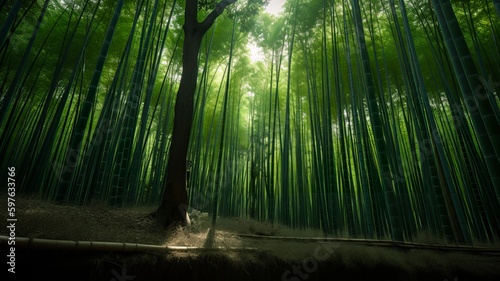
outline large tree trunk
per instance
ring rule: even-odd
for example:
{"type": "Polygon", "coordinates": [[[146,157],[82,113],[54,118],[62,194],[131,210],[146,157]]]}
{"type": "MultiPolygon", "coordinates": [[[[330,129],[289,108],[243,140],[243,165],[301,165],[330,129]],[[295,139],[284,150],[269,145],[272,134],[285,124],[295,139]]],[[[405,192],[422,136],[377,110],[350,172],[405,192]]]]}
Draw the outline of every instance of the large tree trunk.
{"type": "Polygon", "coordinates": [[[188,199],[186,185],[186,160],[193,117],[193,100],[196,87],[198,67],[197,58],[202,35],[193,31],[189,30],[185,27],[185,36],[183,51],[183,68],[180,85],[176,100],[174,123],[169,155],[166,179],[162,201],[157,213],[157,219],[160,224],[167,226],[174,222],[189,223],[189,218],[187,214],[188,199]]]}
{"type": "Polygon", "coordinates": [[[187,212],[188,206],[188,199],[186,181],[186,161],[193,118],[194,95],[196,90],[198,70],[198,55],[202,39],[207,30],[211,27],[216,18],[223,12],[226,6],[235,2],[235,0],[224,0],[218,3],[215,8],[202,23],[197,22],[197,9],[198,5],[197,0],[186,0],[185,13],[183,55],[183,69],[174,112],[174,124],[169,154],[164,191],[160,206],[153,214],[159,224],[166,227],[176,224],[190,224],[189,216],[187,212]]]}

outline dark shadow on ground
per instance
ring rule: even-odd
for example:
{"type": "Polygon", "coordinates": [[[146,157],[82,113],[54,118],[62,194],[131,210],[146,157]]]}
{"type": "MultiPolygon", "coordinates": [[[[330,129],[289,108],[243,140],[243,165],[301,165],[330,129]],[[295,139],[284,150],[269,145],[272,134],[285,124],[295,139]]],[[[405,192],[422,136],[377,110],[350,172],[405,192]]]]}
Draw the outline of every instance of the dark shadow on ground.
{"type": "Polygon", "coordinates": [[[208,233],[204,244],[204,248],[212,248],[214,247],[215,233],[215,226],[211,226],[208,233]]]}

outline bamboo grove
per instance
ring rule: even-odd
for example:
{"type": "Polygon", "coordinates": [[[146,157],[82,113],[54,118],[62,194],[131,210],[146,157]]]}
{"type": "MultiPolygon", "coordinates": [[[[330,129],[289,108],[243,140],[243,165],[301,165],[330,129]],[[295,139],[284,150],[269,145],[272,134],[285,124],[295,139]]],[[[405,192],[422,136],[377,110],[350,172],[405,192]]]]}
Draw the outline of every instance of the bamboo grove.
{"type": "MultiPolygon", "coordinates": [[[[220,17],[205,37],[199,57],[200,65],[189,156],[188,180],[190,207],[219,216],[245,217],[301,228],[318,228],[327,235],[412,241],[423,230],[453,243],[498,242],[500,230],[500,118],[498,90],[500,85],[500,1],[400,0],[287,0],[280,15],[244,13],[245,1],[240,0],[220,17]],[[262,50],[265,55],[255,56],[255,48],[262,50]]],[[[168,0],[60,0],[26,1],[0,1],[0,159],[2,170],[16,166],[19,192],[70,204],[85,204],[102,200],[114,206],[157,205],[161,196],[171,136],[174,105],[181,67],[183,1],[168,0]]]]}

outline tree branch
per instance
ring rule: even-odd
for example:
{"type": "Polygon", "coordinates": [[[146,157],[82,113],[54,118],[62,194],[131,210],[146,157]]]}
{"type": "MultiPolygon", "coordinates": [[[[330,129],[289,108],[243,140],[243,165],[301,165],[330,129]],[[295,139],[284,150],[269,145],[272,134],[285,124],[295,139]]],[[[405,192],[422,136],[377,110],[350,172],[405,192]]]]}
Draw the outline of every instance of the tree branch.
{"type": "Polygon", "coordinates": [[[218,3],[217,3],[215,8],[214,9],[205,19],[201,24],[201,32],[205,33],[213,24],[214,23],[216,18],[222,14],[226,7],[236,2],[238,0],[223,0],[218,3]]]}

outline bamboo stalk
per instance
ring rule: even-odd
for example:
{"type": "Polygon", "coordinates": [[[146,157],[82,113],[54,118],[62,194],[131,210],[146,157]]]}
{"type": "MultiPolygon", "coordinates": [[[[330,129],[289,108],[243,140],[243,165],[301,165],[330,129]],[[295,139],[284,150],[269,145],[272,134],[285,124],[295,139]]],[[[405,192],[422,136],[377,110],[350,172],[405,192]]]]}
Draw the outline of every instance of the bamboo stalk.
{"type": "MultiPolygon", "coordinates": [[[[93,241],[56,240],[52,239],[31,238],[22,237],[15,237],[16,242],[15,246],[21,248],[47,249],[56,250],[89,251],[104,251],[136,253],[139,252],[164,252],[187,251],[255,251],[257,248],[245,247],[204,247],[182,246],[156,245],[133,243],[105,242],[93,241]]],[[[10,237],[1,235],[0,238],[0,243],[7,243],[10,237]]]]}
{"type": "Polygon", "coordinates": [[[274,236],[260,235],[238,234],[238,236],[243,238],[258,239],[284,240],[302,242],[331,243],[333,242],[350,243],[363,245],[398,248],[415,249],[424,249],[446,251],[459,251],[481,253],[500,254],[500,248],[494,247],[495,248],[458,245],[441,245],[421,243],[405,242],[396,242],[389,240],[363,239],[349,238],[331,238],[309,237],[292,237],[274,236]]]}

